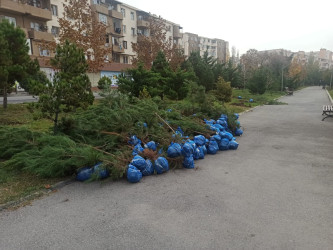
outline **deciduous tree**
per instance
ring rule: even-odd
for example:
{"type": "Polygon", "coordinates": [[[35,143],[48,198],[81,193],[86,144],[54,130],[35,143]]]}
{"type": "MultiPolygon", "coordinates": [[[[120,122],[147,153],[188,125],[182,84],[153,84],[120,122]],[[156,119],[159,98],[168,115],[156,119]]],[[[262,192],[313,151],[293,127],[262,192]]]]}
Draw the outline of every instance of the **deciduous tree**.
{"type": "Polygon", "coordinates": [[[147,33],[138,35],[136,43],[132,43],[132,49],[136,55],[134,57],[133,55],[132,64],[137,67],[140,62],[143,63],[145,69],[150,69],[159,52],[162,51],[166,57],[167,61],[171,63],[171,69],[175,71],[181,64],[185,59],[185,57],[181,50],[173,43],[172,39],[167,37],[167,26],[165,20],[160,17],[153,16],[149,16],[146,29],[148,31],[147,33]]]}
{"type": "Polygon", "coordinates": [[[80,48],[81,48],[87,57],[88,69],[91,72],[97,72],[104,63],[106,59],[106,56],[112,54],[112,47],[105,47],[107,31],[106,30],[106,25],[97,19],[97,14],[91,8],[89,1],[83,0],[65,0],[63,17],[59,18],[60,30],[59,40],[61,44],[65,44],[66,40],[76,44],[80,48]]]}

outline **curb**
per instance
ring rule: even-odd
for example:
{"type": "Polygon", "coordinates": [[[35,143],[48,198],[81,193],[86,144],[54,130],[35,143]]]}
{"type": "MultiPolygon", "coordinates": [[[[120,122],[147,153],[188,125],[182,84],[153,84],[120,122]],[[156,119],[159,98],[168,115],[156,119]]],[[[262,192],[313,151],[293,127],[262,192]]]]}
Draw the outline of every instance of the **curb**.
{"type": "Polygon", "coordinates": [[[48,189],[41,190],[34,193],[21,198],[19,200],[11,201],[8,202],[4,204],[0,205],[0,212],[9,208],[17,206],[23,203],[24,202],[31,200],[38,197],[43,196],[52,192],[63,187],[72,183],[75,182],[75,178],[72,178],[67,180],[59,182],[53,185],[48,189]]]}
{"type": "Polygon", "coordinates": [[[325,89],[329,99],[331,103],[332,104],[333,104],[333,100],[330,94],[327,89],[325,89]]]}

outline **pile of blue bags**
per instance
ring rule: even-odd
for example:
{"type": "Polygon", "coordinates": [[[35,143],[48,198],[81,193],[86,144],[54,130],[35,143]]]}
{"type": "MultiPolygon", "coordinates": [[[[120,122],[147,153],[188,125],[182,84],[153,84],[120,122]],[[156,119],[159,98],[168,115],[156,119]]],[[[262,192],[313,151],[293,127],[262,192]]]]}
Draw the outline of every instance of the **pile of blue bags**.
{"type": "MultiPolygon", "coordinates": [[[[207,125],[215,134],[208,139],[201,135],[195,136],[193,140],[188,139],[182,144],[174,143],[172,142],[167,151],[168,157],[173,158],[180,157],[180,156],[184,157],[183,164],[184,168],[194,168],[194,161],[200,159],[204,159],[206,154],[216,154],[220,150],[235,150],[239,147],[234,136],[240,136],[244,133],[240,128],[239,122],[237,121],[237,128],[232,132],[228,126],[228,119],[227,115],[222,114],[218,120],[204,120],[207,125]]],[[[236,119],[238,121],[239,115],[234,113],[236,119]]]]}
{"type": "MultiPolygon", "coordinates": [[[[241,136],[243,132],[238,121],[236,122],[237,127],[233,132],[228,126],[228,116],[223,114],[216,120],[211,119],[209,120],[203,119],[210,130],[216,133],[208,138],[202,135],[197,135],[192,140],[187,136],[185,136],[183,131],[179,126],[174,136],[179,136],[183,139],[182,143],[172,142],[168,148],[166,153],[169,158],[175,158],[180,157],[184,168],[192,169],[195,167],[194,162],[195,160],[204,159],[206,154],[215,154],[219,151],[230,150],[235,150],[239,147],[234,136],[241,136]]],[[[141,140],[137,136],[133,135],[128,142],[133,148],[132,154],[133,158],[127,169],[127,180],[132,183],[137,183],[145,176],[153,175],[154,173],[159,174],[166,173],[169,169],[169,165],[168,161],[165,157],[159,156],[154,162],[139,155],[146,149],[157,151],[158,146],[153,140],[143,145],[141,140]]],[[[109,176],[108,170],[103,168],[102,163],[98,163],[93,167],[87,167],[80,169],[76,177],[77,180],[82,181],[89,180],[94,175],[99,179],[103,179],[109,176]]],[[[238,120],[239,115],[234,113],[236,120],[238,120]]],[[[162,148],[158,153],[162,155],[162,148]]]]}
{"type": "Polygon", "coordinates": [[[141,141],[134,134],[129,141],[129,144],[133,145],[134,147],[132,152],[133,158],[131,162],[128,166],[127,173],[127,180],[132,183],[139,182],[143,176],[153,175],[156,171],[157,174],[161,174],[169,170],[169,165],[167,159],[161,156],[157,158],[153,163],[150,159],[146,159],[139,155],[146,148],[151,150],[156,151],[158,145],[153,141],[147,142],[142,148],[141,141]]]}

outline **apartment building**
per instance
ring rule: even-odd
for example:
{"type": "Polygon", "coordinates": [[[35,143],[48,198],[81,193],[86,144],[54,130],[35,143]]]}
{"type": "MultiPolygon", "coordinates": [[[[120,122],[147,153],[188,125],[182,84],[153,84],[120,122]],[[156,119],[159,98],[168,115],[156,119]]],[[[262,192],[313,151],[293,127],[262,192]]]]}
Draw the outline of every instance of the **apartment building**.
{"type": "Polygon", "coordinates": [[[293,60],[295,60],[299,63],[303,65],[305,65],[309,62],[310,58],[314,60],[314,61],[318,63],[320,70],[326,70],[333,69],[333,52],[329,50],[322,48],[321,47],[320,51],[313,51],[309,52],[299,51],[294,53],[293,60]]]}
{"type": "MultiPolygon", "coordinates": [[[[88,73],[93,86],[96,86],[99,79],[103,76],[108,76],[115,84],[119,75],[123,71],[131,67],[132,59],[135,54],[132,47],[132,43],[136,43],[139,35],[150,36],[149,25],[150,17],[154,15],[119,1],[113,0],[81,0],[88,2],[95,14],[95,18],[107,25],[107,31],[105,45],[112,47],[112,54],[105,56],[106,60],[104,65],[97,74],[88,73]]],[[[39,42],[52,41],[57,41],[60,30],[58,19],[63,17],[64,7],[65,0],[0,0],[0,20],[5,19],[17,26],[23,29],[26,34],[29,47],[29,54],[33,57],[38,58],[43,71],[52,79],[54,72],[48,62],[51,56],[53,56],[51,51],[41,47],[39,42]]],[[[188,33],[182,33],[182,27],[178,24],[165,20],[166,32],[166,40],[171,40],[179,49],[183,49],[187,56],[193,51],[200,51],[201,56],[207,50],[210,55],[222,62],[226,62],[229,56],[228,43],[223,40],[200,37],[196,34],[188,33]]]]}
{"type": "Polygon", "coordinates": [[[227,62],[229,58],[229,43],[221,39],[214,38],[202,37],[196,34],[186,32],[186,33],[183,34],[182,46],[183,46],[185,56],[189,56],[192,52],[199,51],[201,56],[203,56],[205,52],[208,52],[208,56],[210,56],[217,60],[219,63],[227,62]]]}
{"type": "Polygon", "coordinates": [[[52,20],[51,4],[49,0],[0,0],[0,21],[3,19],[7,19],[11,23],[18,27],[22,28],[25,33],[27,38],[27,42],[29,46],[29,54],[33,57],[50,56],[50,52],[40,47],[39,44],[40,41],[52,41],[53,37],[47,24],[48,21],[52,20]]]}

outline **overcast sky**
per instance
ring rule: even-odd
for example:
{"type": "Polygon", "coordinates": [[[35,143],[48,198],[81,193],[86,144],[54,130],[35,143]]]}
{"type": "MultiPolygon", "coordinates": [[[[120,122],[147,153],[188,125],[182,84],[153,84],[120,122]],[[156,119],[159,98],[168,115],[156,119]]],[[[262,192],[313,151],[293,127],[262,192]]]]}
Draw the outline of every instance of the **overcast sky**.
{"type": "Polygon", "coordinates": [[[191,0],[170,0],[166,1],[150,0],[121,0],[122,2],[151,13],[159,15],[165,19],[181,25],[183,28],[183,32],[189,32],[211,38],[218,38],[229,41],[229,47],[235,46],[241,54],[252,48],[259,50],[276,49],[282,48],[294,51],[317,51],[323,48],[333,51],[333,0],[223,0],[207,0],[203,1],[191,0]]]}

